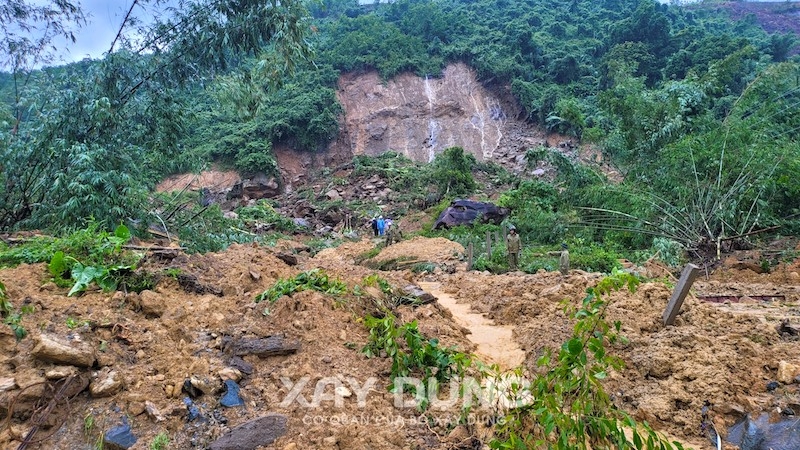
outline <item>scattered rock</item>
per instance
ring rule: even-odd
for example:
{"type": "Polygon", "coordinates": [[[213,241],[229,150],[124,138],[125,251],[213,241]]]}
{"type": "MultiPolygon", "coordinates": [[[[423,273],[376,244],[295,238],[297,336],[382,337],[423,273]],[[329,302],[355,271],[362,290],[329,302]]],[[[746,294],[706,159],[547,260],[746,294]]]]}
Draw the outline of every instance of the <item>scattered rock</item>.
{"type": "Polygon", "coordinates": [[[414,285],[408,285],[403,288],[403,291],[405,294],[414,298],[416,304],[424,304],[432,302],[437,299],[431,294],[425,291],[418,286],[414,285]]]}
{"type": "Polygon", "coordinates": [[[130,426],[126,418],[123,417],[122,424],[115,427],[105,432],[103,442],[105,448],[111,450],[126,450],[136,445],[137,439],[133,434],[130,426]]]}
{"type": "Polygon", "coordinates": [[[800,366],[796,364],[789,363],[785,361],[779,361],[776,379],[781,383],[786,384],[792,384],[795,378],[800,372],[800,366]]]}
{"type": "Polygon", "coordinates": [[[276,257],[286,263],[287,265],[292,266],[296,266],[298,263],[297,257],[294,255],[286,253],[281,252],[276,254],[276,257]]]}
{"type": "Polygon", "coordinates": [[[16,380],[14,378],[10,377],[2,377],[4,378],[0,378],[0,393],[15,389],[17,388],[16,380]]]}
{"type": "Polygon", "coordinates": [[[266,174],[260,173],[249,179],[243,180],[240,187],[243,197],[250,199],[274,198],[282,193],[279,183],[274,177],[268,177],[266,174]]]}
{"type": "Polygon", "coordinates": [[[157,408],[153,403],[149,401],[145,401],[145,411],[148,417],[149,417],[157,422],[161,422],[165,420],[164,416],[160,412],[157,408]]]}
{"type": "Polygon", "coordinates": [[[146,407],[144,403],[138,401],[134,401],[129,404],[128,409],[128,413],[132,416],[136,416],[140,415],[145,412],[146,407]]]}
{"type": "Polygon", "coordinates": [[[209,293],[218,296],[224,295],[222,289],[214,286],[206,285],[202,284],[195,275],[184,273],[180,273],[177,277],[178,282],[185,292],[191,293],[202,294],[209,293]]]}
{"type": "Polygon", "coordinates": [[[335,389],[335,393],[336,395],[344,398],[348,398],[352,396],[352,392],[347,387],[343,386],[340,386],[335,389]]]}
{"type": "Polygon", "coordinates": [[[242,377],[242,372],[235,368],[231,367],[227,367],[218,371],[218,374],[223,381],[228,380],[232,380],[238,382],[242,377]]]}
{"type": "Polygon", "coordinates": [[[282,436],[287,432],[288,417],[278,414],[270,414],[247,422],[232,429],[209,446],[210,450],[254,450],[260,446],[269,445],[282,436]]]}
{"type": "Polygon", "coordinates": [[[162,316],[166,309],[167,304],[160,295],[152,291],[146,290],[139,293],[141,310],[147,316],[153,316],[158,317],[162,316]]]}
{"type": "Polygon", "coordinates": [[[447,441],[452,443],[456,443],[463,442],[470,438],[470,434],[466,427],[462,425],[459,425],[452,430],[447,437],[447,441]]]}
{"type": "Polygon", "coordinates": [[[203,391],[195,386],[191,381],[192,380],[188,378],[184,380],[180,391],[186,394],[193,399],[195,399],[203,395],[203,391]]]}
{"type": "Polygon", "coordinates": [[[243,406],[244,402],[239,394],[240,388],[236,382],[229,379],[224,382],[225,389],[225,393],[220,402],[221,406],[230,408],[231,407],[243,406]]]}
{"type": "Polygon", "coordinates": [[[218,382],[215,382],[206,378],[201,378],[196,376],[192,376],[189,380],[190,384],[195,388],[199,390],[204,394],[208,395],[212,395],[219,391],[220,389],[218,382]]]}
{"type": "Polygon", "coordinates": [[[334,436],[330,436],[323,439],[323,444],[330,447],[336,446],[337,442],[338,444],[338,439],[334,436]]]}
{"type": "Polygon", "coordinates": [[[45,371],[45,378],[51,381],[63,379],[78,374],[78,369],[73,366],[56,366],[45,371]]]}
{"type": "Polygon", "coordinates": [[[253,366],[245,361],[239,356],[232,356],[228,362],[229,366],[240,371],[242,373],[246,375],[251,375],[253,372],[253,366]]]}
{"type": "Polygon", "coordinates": [[[774,391],[780,387],[780,383],[776,381],[772,381],[768,383],[767,382],[766,389],[769,393],[770,392],[774,391]]]}
{"type": "Polygon", "coordinates": [[[337,190],[333,189],[332,189],[327,192],[326,192],[325,196],[332,201],[337,201],[342,199],[341,195],[337,190]]]}
{"type": "Polygon", "coordinates": [[[33,356],[41,360],[61,364],[66,364],[81,367],[91,367],[95,362],[95,356],[92,348],[87,342],[66,341],[56,337],[43,334],[39,336],[35,346],[32,351],[33,356]]]}
{"type": "Polygon", "coordinates": [[[188,412],[187,420],[190,422],[203,418],[200,410],[192,401],[188,396],[183,399],[184,406],[185,405],[188,412]]]}
{"type": "Polygon", "coordinates": [[[100,372],[96,378],[91,382],[89,387],[92,397],[98,398],[111,396],[117,393],[122,389],[124,385],[122,377],[116,370],[105,371],[105,370],[100,372]]]}

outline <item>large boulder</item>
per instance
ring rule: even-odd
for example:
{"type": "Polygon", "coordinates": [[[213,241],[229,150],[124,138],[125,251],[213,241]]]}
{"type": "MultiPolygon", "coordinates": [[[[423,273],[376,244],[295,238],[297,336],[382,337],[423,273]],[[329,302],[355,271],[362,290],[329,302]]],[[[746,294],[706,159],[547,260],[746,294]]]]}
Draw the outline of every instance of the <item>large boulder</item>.
{"type": "Polygon", "coordinates": [[[472,224],[477,220],[484,222],[492,222],[498,224],[509,214],[509,209],[500,207],[488,202],[482,202],[460,199],[455,199],[440,215],[437,219],[434,225],[434,229],[447,228],[462,225],[472,224]]]}
{"type": "Polygon", "coordinates": [[[255,199],[272,198],[276,197],[282,193],[280,186],[276,178],[268,176],[264,174],[257,174],[257,175],[247,180],[243,180],[241,189],[244,197],[248,199],[255,199]]]}

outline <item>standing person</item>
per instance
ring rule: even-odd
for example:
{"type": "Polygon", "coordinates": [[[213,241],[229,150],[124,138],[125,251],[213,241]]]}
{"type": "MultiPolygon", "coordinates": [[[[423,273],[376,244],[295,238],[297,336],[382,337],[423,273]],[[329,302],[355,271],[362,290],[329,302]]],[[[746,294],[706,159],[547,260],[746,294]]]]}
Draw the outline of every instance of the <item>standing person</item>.
{"type": "Polygon", "coordinates": [[[559,256],[559,270],[563,276],[568,275],[570,266],[569,255],[568,247],[566,243],[561,244],[562,249],[559,256]]]}
{"type": "Polygon", "coordinates": [[[402,235],[399,229],[395,226],[389,221],[387,221],[385,235],[386,233],[386,237],[385,246],[388,247],[388,246],[398,242],[402,239],[402,235]]]}
{"type": "Polygon", "coordinates": [[[382,215],[380,215],[377,220],[378,235],[383,237],[385,230],[385,221],[382,215]]]}
{"type": "Polygon", "coordinates": [[[378,226],[377,219],[374,215],[370,221],[370,225],[373,231],[374,236],[377,237],[378,235],[378,226]]]}
{"type": "Polygon", "coordinates": [[[548,255],[559,255],[559,270],[561,274],[565,276],[569,274],[569,270],[570,266],[568,246],[566,243],[562,243],[560,253],[559,251],[547,252],[548,255]]]}
{"type": "Polygon", "coordinates": [[[509,233],[507,239],[508,263],[510,271],[516,271],[518,265],[519,259],[519,255],[521,248],[520,236],[516,233],[516,229],[512,224],[509,228],[509,233]]]}

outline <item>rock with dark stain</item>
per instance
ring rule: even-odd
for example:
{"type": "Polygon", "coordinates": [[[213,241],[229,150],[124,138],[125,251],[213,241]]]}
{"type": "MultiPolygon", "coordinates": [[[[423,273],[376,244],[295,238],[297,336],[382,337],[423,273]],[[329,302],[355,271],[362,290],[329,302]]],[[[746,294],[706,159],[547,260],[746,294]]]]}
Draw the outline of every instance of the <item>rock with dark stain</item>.
{"type": "Polygon", "coordinates": [[[246,422],[232,429],[210,445],[210,450],[254,450],[260,446],[269,445],[285,434],[286,434],[288,418],[286,416],[278,414],[268,414],[268,415],[246,422]]]}
{"type": "Polygon", "coordinates": [[[223,345],[226,352],[229,351],[236,356],[255,355],[262,357],[293,354],[300,349],[300,342],[297,340],[290,340],[281,335],[274,335],[263,338],[243,338],[227,341],[223,340],[223,345]]]}

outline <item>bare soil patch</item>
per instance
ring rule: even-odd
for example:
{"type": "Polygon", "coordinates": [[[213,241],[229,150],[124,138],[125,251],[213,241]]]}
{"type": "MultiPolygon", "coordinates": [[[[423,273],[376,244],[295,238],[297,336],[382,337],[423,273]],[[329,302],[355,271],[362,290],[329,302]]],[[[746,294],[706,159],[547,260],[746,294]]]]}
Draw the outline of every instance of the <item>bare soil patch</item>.
{"type": "MultiPolygon", "coordinates": [[[[454,267],[455,273],[416,274],[408,270],[376,271],[354,261],[380,243],[366,238],[310,257],[300,251],[297,266],[288,266],[276,253],[303,249],[303,244],[284,241],[276,248],[237,244],[218,254],[181,255],[171,260],[150,259],[143,266],[151,271],[178,270],[208,290],[187,292],[177,279],[165,275],[149,294],[89,292],[79,297],[66,297],[67,290],[49,282],[46,265],[25,265],[0,271],[12,303],[36,308],[21,321],[30,335],[17,344],[7,325],[0,328],[0,378],[14,380],[0,392],[0,419],[5,420],[10,404],[16,402],[15,417],[0,433],[0,448],[15,448],[28,426],[23,398],[36,397],[30,389],[21,397],[22,388],[45,381],[45,375],[62,365],[35,358],[31,351],[42,335],[90,345],[97,360],[93,367],[71,369],[95,383],[115,372],[122,386],[109,394],[91,395],[91,387],[71,399],[68,409],[51,418],[58,431],[31,449],[85,448],[127,416],[138,442],[133,448],[145,448],[156,434],[166,431],[172,439],[171,448],[205,448],[238,424],[273,413],[287,416],[287,433],[265,448],[376,449],[382,450],[480,448],[478,437],[486,438],[486,429],[476,426],[455,433],[450,410],[431,410],[423,416],[442,419],[437,426],[424,421],[416,408],[395,408],[393,395],[387,391],[390,359],[368,358],[360,351],[369,338],[361,318],[367,311],[355,297],[343,299],[310,290],[283,297],[271,305],[254,303],[254,297],[277,281],[317,267],[352,288],[376,272],[398,288],[419,281],[441,282],[441,289],[495,323],[513,328],[513,339],[525,352],[525,365],[530,371],[544,348],[558,348],[573,329],[562,302],[577,304],[600,275],[575,271],[565,278],[557,273],[491,275],[464,271],[460,245],[446,240],[416,238],[379,250],[377,260],[417,259],[454,267]],[[280,356],[233,355],[231,343],[274,336],[299,344],[298,351],[280,356]],[[244,407],[220,407],[223,378],[238,373],[244,407]],[[190,421],[182,385],[192,377],[209,391],[192,401],[204,419],[190,421]],[[321,381],[323,399],[318,408],[310,408],[299,400],[284,402],[294,387],[306,402],[312,402],[321,381]],[[335,387],[346,387],[351,394],[338,406],[332,398],[335,387]],[[358,393],[370,379],[375,383],[363,391],[367,402],[359,406],[358,393]],[[86,416],[94,419],[93,428],[86,430],[86,416]]],[[[703,401],[711,402],[714,421],[722,429],[748,412],[784,410],[796,402],[798,383],[784,372],[800,367],[795,338],[777,332],[782,319],[796,317],[799,303],[796,261],[765,275],[725,267],[697,283],[675,325],[665,328],[659,320],[672,290],[665,282],[645,282],[635,294],[620,292],[612,296],[607,318],[620,321],[629,343],[612,349],[626,361],[626,369],[608,376],[607,387],[619,407],[698,448],[710,448],[699,431],[703,401]],[[739,304],[709,304],[694,297],[719,292],[755,293],[774,292],[786,301],[748,306],[763,313],[738,310],[739,304]],[[767,391],[767,382],[782,379],[777,390],[767,391]]],[[[404,306],[397,311],[403,321],[418,320],[421,333],[467,352],[477,348],[452,314],[435,302],[418,307],[404,306]]]]}

